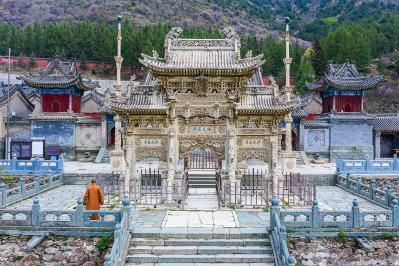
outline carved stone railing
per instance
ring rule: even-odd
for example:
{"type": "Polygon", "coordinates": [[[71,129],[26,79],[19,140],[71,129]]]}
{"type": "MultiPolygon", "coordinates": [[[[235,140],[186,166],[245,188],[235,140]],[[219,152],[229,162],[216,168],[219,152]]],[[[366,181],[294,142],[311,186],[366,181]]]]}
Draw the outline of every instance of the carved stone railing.
{"type": "Polygon", "coordinates": [[[47,228],[54,227],[84,227],[107,228],[114,228],[116,224],[121,221],[121,211],[117,210],[118,211],[104,210],[92,211],[84,210],[83,202],[79,199],[77,202],[78,204],[75,210],[69,210],[59,211],[55,210],[47,211],[41,211],[40,208],[39,200],[35,197],[31,210],[6,210],[4,209],[0,210],[0,226],[12,227],[17,226],[40,228],[41,227],[47,228]],[[90,215],[99,215],[99,220],[91,220],[90,215]]]}
{"type": "Polygon", "coordinates": [[[368,156],[363,160],[345,160],[338,158],[336,164],[337,172],[344,173],[399,173],[399,161],[396,154],[395,154],[392,159],[382,159],[370,160],[368,156]]]}
{"type": "Polygon", "coordinates": [[[62,157],[57,160],[44,160],[37,158],[30,160],[19,160],[15,157],[10,160],[0,160],[0,167],[5,173],[22,174],[55,173],[59,173],[63,172],[63,168],[64,160],[62,157]]]}
{"type": "Polygon", "coordinates": [[[281,266],[292,266],[296,264],[296,260],[295,260],[294,256],[290,255],[287,245],[287,237],[286,228],[280,221],[280,217],[279,200],[276,196],[271,201],[272,204],[270,212],[270,229],[271,241],[275,258],[276,265],[281,266]]]}
{"type": "Polygon", "coordinates": [[[370,180],[369,184],[365,184],[362,177],[358,177],[354,178],[349,173],[345,175],[343,174],[337,176],[337,186],[338,186],[353,193],[363,197],[380,205],[384,207],[391,207],[393,199],[399,200],[399,197],[393,194],[393,190],[391,185],[388,185],[385,190],[377,188],[376,182],[374,179],[370,180]]]}
{"type": "Polygon", "coordinates": [[[278,209],[272,209],[271,212],[278,213],[282,224],[289,228],[310,228],[314,229],[329,228],[353,228],[357,229],[362,228],[369,228],[371,227],[376,228],[380,227],[387,228],[399,228],[399,213],[398,200],[396,199],[392,200],[392,206],[390,210],[374,211],[360,211],[359,205],[357,199],[353,199],[351,210],[343,211],[320,211],[317,200],[314,200],[312,204],[312,209],[309,211],[281,211],[278,209]]]}
{"type": "Polygon", "coordinates": [[[125,197],[122,201],[122,218],[120,223],[116,224],[114,234],[114,242],[110,253],[105,256],[104,266],[117,266],[124,265],[126,255],[129,247],[130,237],[130,233],[129,229],[130,223],[130,213],[129,200],[125,197]]]}
{"type": "Polygon", "coordinates": [[[13,188],[8,189],[4,183],[0,185],[0,207],[12,204],[18,201],[37,195],[45,190],[53,188],[62,184],[63,178],[62,174],[55,174],[57,175],[43,176],[45,177],[35,176],[33,182],[26,183],[25,177],[21,176],[17,186],[13,188]]]}

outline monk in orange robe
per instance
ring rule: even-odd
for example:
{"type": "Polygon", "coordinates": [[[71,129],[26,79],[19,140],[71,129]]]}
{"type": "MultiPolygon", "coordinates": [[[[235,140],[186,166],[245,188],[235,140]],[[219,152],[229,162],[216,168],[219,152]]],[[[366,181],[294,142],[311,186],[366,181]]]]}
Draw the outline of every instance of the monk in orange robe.
{"type": "MultiPolygon", "coordinates": [[[[83,203],[86,207],[86,210],[100,210],[100,205],[104,205],[104,197],[100,187],[96,184],[96,179],[92,178],[91,183],[86,190],[85,195],[84,193],[83,203]]],[[[99,215],[94,215],[94,214],[90,216],[91,221],[92,220],[98,220],[100,219],[99,215]]]]}

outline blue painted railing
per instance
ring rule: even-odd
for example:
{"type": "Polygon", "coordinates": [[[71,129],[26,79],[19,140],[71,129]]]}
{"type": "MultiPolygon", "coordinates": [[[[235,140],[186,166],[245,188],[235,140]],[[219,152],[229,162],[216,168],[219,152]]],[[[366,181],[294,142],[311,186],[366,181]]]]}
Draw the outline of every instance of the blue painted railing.
{"type": "Polygon", "coordinates": [[[77,202],[78,204],[75,210],[55,211],[44,211],[40,210],[39,200],[35,197],[31,210],[6,210],[4,209],[0,210],[0,226],[15,226],[32,227],[36,228],[43,227],[47,228],[52,227],[84,227],[107,228],[114,228],[116,224],[121,222],[122,215],[120,210],[115,211],[107,210],[89,211],[84,209],[83,202],[79,199],[77,202]],[[99,220],[91,220],[90,215],[99,215],[99,220]]]}
{"type": "Polygon", "coordinates": [[[29,198],[38,194],[45,190],[61,185],[63,180],[63,176],[59,174],[54,175],[46,176],[41,177],[36,175],[33,182],[26,183],[25,177],[21,177],[17,186],[13,188],[8,189],[4,183],[0,184],[0,207],[12,204],[18,201],[29,198]]]}
{"type": "Polygon", "coordinates": [[[116,224],[114,235],[114,242],[110,253],[105,256],[104,266],[117,266],[124,265],[126,255],[129,247],[130,237],[130,232],[129,228],[130,224],[130,214],[129,199],[125,197],[122,201],[122,218],[120,223],[116,224]]]}
{"type": "Polygon", "coordinates": [[[349,174],[344,175],[337,175],[337,186],[338,186],[353,193],[363,197],[380,205],[384,207],[392,207],[392,201],[395,199],[399,201],[399,197],[393,194],[393,190],[391,185],[387,186],[386,190],[378,189],[376,185],[376,181],[374,179],[370,180],[369,184],[365,184],[362,177],[358,177],[354,178],[349,174]]]}
{"type": "Polygon", "coordinates": [[[62,157],[57,160],[45,160],[37,158],[30,160],[19,160],[14,157],[13,159],[9,160],[0,160],[0,167],[3,172],[17,174],[26,174],[49,173],[59,173],[63,172],[64,159],[62,157]]]}
{"type": "Polygon", "coordinates": [[[391,228],[399,228],[399,213],[398,200],[396,199],[392,200],[392,205],[389,210],[377,211],[360,211],[359,205],[357,199],[354,199],[353,201],[351,210],[343,211],[320,211],[317,200],[314,200],[312,204],[312,209],[309,211],[281,211],[278,209],[274,211],[279,213],[281,223],[288,228],[310,228],[314,229],[327,228],[357,228],[355,229],[372,227],[374,228],[378,227],[391,228]]]}
{"type": "Polygon", "coordinates": [[[337,172],[342,173],[399,173],[399,162],[396,153],[392,159],[382,159],[370,160],[368,156],[362,160],[345,160],[338,158],[336,164],[337,172]]]}
{"type": "Polygon", "coordinates": [[[281,224],[279,215],[280,211],[279,206],[279,200],[275,195],[271,201],[272,204],[270,212],[270,228],[271,240],[277,266],[292,266],[296,264],[296,260],[295,260],[294,256],[290,255],[287,245],[287,237],[286,230],[285,226],[281,224]]]}

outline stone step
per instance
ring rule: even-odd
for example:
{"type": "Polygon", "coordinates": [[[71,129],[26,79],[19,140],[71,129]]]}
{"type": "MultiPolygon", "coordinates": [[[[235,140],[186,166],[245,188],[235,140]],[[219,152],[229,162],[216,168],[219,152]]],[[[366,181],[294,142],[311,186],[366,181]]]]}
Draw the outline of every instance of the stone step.
{"type": "Polygon", "coordinates": [[[258,246],[265,247],[271,245],[269,238],[259,239],[248,239],[250,238],[242,239],[198,239],[176,238],[166,238],[162,239],[162,238],[157,239],[147,238],[133,238],[130,243],[133,246],[225,246],[223,247],[230,246],[238,246],[236,247],[242,246],[246,247],[251,246],[258,246]]]}
{"type": "Polygon", "coordinates": [[[129,248],[129,254],[143,254],[164,255],[168,254],[181,255],[193,255],[200,254],[205,255],[228,254],[272,254],[273,252],[271,246],[208,246],[143,246],[133,246],[129,248]]]}
{"type": "Polygon", "coordinates": [[[189,187],[192,188],[215,188],[216,186],[216,184],[190,184],[189,182],[189,187]]]}
{"type": "MultiPolygon", "coordinates": [[[[179,263],[178,266],[211,266],[215,265],[220,266],[273,266],[276,264],[272,263],[179,263]]],[[[176,266],[176,264],[174,263],[140,263],[141,266],[176,266]]],[[[139,264],[132,262],[134,263],[125,263],[126,266],[135,266],[139,264]]]]}
{"type": "Polygon", "coordinates": [[[128,255],[126,259],[127,262],[142,263],[180,263],[199,263],[274,263],[274,256],[267,254],[230,254],[208,255],[160,255],[160,256],[148,254],[137,254],[133,255],[128,255]]]}
{"type": "Polygon", "coordinates": [[[197,179],[193,180],[189,180],[189,184],[205,184],[203,183],[208,184],[214,184],[217,182],[214,180],[206,180],[197,179]]]}

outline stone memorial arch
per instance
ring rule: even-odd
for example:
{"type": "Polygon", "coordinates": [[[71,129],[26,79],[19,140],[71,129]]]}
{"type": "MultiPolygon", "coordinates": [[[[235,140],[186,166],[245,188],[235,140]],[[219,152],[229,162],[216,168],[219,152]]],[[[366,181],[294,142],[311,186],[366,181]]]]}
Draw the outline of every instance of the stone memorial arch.
{"type": "Polygon", "coordinates": [[[208,149],[218,155],[225,162],[223,171],[225,180],[235,182],[239,177],[237,169],[245,167],[246,160],[254,158],[267,162],[270,178],[275,177],[275,170],[278,163],[280,152],[279,140],[281,132],[278,126],[283,120],[290,126],[290,113],[300,102],[296,99],[291,99],[289,85],[280,89],[271,77],[271,85],[264,85],[261,74],[261,65],[265,63],[262,55],[253,56],[250,50],[243,58],[240,53],[240,39],[232,28],[224,29],[225,39],[183,39],[179,37],[183,30],[174,27],[167,35],[165,41],[165,54],[162,59],[154,50],[152,55],[142,55],[140,61],[149,71],[143,84],[129,87],[123,95],[117,86],[114,94],[107,93],[106,104],[116,115],[115,123],[116,129],[115,149],[111,154],[111,163],[114,170],[124,171],[127,180],[137,178],[137,162],[146,158],[158,158],[165,169],[168,182],[181,178],[179,162],[189,155],[196,149],[208,149]]]}

